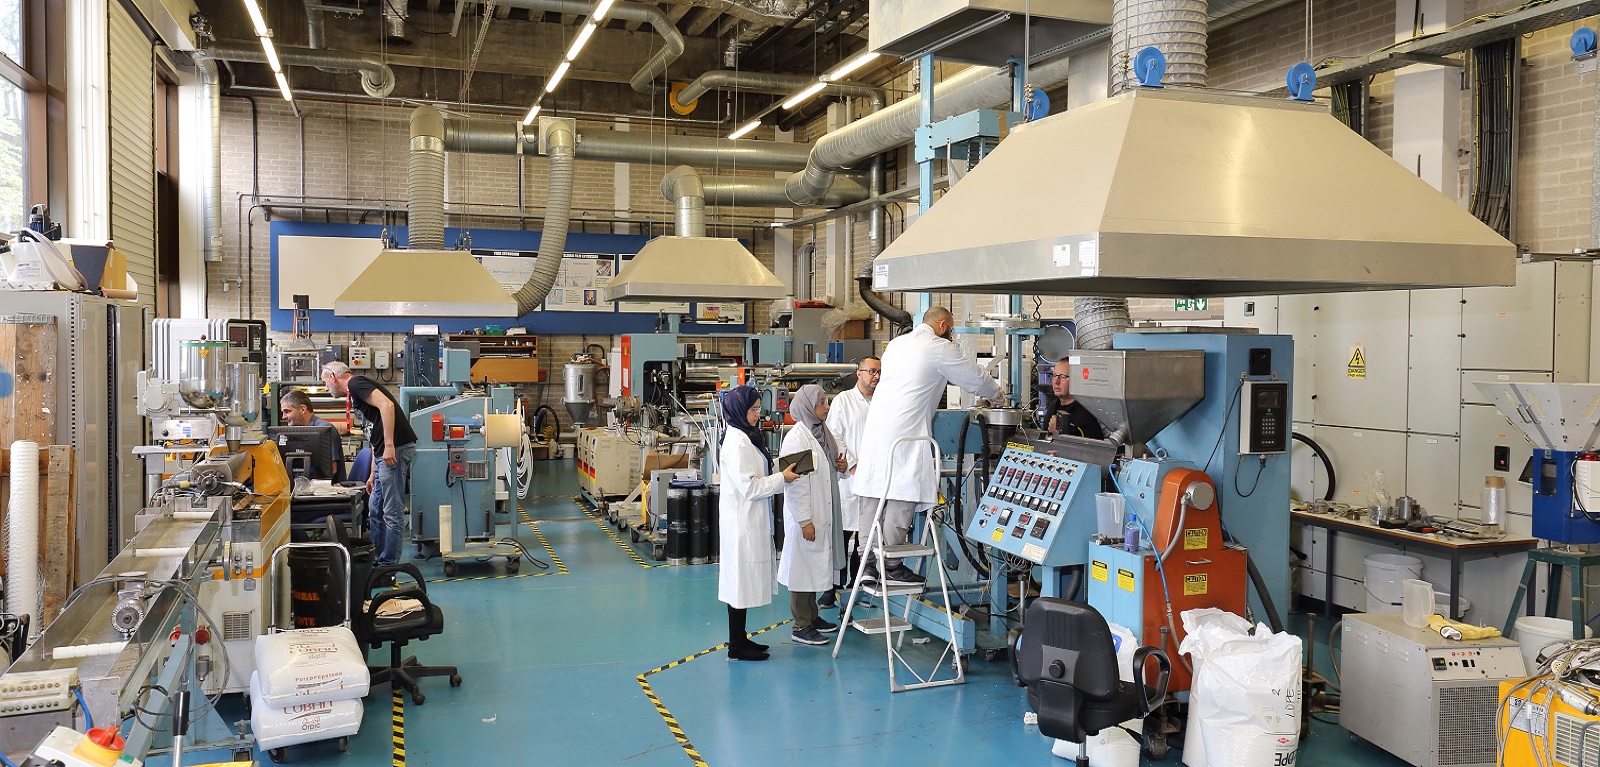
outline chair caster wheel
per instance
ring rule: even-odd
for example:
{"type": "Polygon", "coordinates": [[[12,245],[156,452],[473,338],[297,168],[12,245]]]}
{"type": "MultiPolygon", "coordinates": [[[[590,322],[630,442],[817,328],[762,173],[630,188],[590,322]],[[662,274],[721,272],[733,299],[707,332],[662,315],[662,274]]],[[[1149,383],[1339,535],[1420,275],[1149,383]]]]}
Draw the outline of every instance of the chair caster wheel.
{"type": "Polygon", "coordinates": [[[454,562],[447,560],[443,565],[443,569],[444,573],[447,577],[451,577],[455,576],[457,568],[454,562]]]}
{"type": "Polygon", "coordinates": [[[340,737],[337,742],[337,746],[340,752],[347,752],[349,748],[349,738],[347,737],[340,737]]]}
{"type": "Polygon", "coordinates": [[[463,682],[462,677],[458,674],[454,674],[449,677],[449,684],[453,687],[459,687],[463,682]]]}
{"type": "Polygon", "coordinates": [[[267,753],[272,762],[277,763],[283,763],[286,756],[286,748],[277,748],[275,749],[269,749],[267,753]]]}
{"type": "Polygon", "coordinates": [[[425,703],[426,697],[422,692],[412,693],[412,702],[416,705],[422,705],[425,703]]]}

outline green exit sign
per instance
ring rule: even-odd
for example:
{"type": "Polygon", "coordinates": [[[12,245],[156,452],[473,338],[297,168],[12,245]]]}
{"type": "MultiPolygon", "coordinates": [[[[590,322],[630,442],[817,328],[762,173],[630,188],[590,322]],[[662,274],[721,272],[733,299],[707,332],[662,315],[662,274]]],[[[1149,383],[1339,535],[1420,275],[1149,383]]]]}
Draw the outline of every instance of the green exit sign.
{"type": "Polygon", "coordinates": [[[1208,309],[1208,299],[1204,298],[1180,298],[1174,300],[1174,309],[1177,311],[1204,311],[1208,309]]]}

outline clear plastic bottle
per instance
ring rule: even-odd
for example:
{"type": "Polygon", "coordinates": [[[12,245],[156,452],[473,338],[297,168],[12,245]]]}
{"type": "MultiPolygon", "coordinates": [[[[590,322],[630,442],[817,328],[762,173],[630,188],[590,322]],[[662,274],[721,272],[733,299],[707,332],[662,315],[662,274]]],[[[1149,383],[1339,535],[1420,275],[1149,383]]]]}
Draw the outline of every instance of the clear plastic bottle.
{"type": "Polygon", "coordinates": [[[1139,550],[1141,531],[1136,514],[1130,511],[1125,514],[1126,518],[1124,529],[1124,550],[1134,554],[1139,550]]]}
{"type": "Polygon", "coordinates": [[[1485,485],[1481,492],[1481,522],[1484,527],[1484,532],[1488,534],[1498,534],[1503,524],[1507,505],[1507,498],[1504,477],[1490,475],[1485,477],[1485,485]]]}

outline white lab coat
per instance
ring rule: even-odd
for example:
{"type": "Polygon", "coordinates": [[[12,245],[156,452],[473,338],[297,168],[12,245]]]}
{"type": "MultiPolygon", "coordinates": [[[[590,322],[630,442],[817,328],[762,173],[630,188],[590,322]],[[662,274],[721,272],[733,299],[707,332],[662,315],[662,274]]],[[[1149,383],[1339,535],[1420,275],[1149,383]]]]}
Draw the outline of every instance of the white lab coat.
{"type": "Polygon", "coordinates": [[[1004,395],[998,384],[986,374],[975,360],[965,357],[957,345],[938,336],[926,324],[920,324],[912,331],[889,342],[882,355],[883,374],[867,414],[852,490],[858,495],[875,498],[886,492],[888,499],[927,504],[936,502],[938,471],[930,445],[924,442],[902,444],[891,456],[891,446],[902,437],[931,437],[932,417],[948,383],[955,385],[982,398],[997,399],[1004,395]]]}
{"type": "Polygon", "coordinates": [[[719,453],[720,500],[719,511],[720,556],[718,598],[732,607],[746,609],[770,604],[775,588],[770,497],[782,491],[785,483],[782,473],[769,474],[762,454],[744,434],[730,429],[725,435],[719,453]]]}
{"type": "Polygon", "coordinates": [[[846,458],[847,468],[839,477],[839,487],[842,525],[844,530],[852,531],[859,530],[860,502],[854,490],[854,479],[850,472],[857,467],[861,440],[870,401],[855,387],[834,396],[826,424],[846,458]]]}
{"type": "Polygon", "coordinates": [[[780,455],[789,455],[810,450],[816,470],[783,487],[785,538],[777,576],[778,582],[794,592],[821,592],[833,588],[837,572],[833,556],[834,530],[832,460],[812,433],[803,426],[798,425],[789,429],[781,444],[780,455]],[[809,521],[814,525],[814,541],[806,541],[801,531],[803,524],[809,521]]]}

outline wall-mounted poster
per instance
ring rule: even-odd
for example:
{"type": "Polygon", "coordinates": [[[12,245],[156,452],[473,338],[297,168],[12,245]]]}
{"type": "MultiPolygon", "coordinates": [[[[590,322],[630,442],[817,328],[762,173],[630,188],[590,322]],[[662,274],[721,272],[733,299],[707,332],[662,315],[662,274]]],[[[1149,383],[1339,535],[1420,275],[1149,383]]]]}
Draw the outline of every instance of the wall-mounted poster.
{"type": "Polygon", "coordinates": [[[605,254],[564,254],[554,287],[546,299],[544,309],[551,311],[585,311],[612,312],[614,304],[602,300],[603,291],[615,274],[616,256],[605,254]]]}

